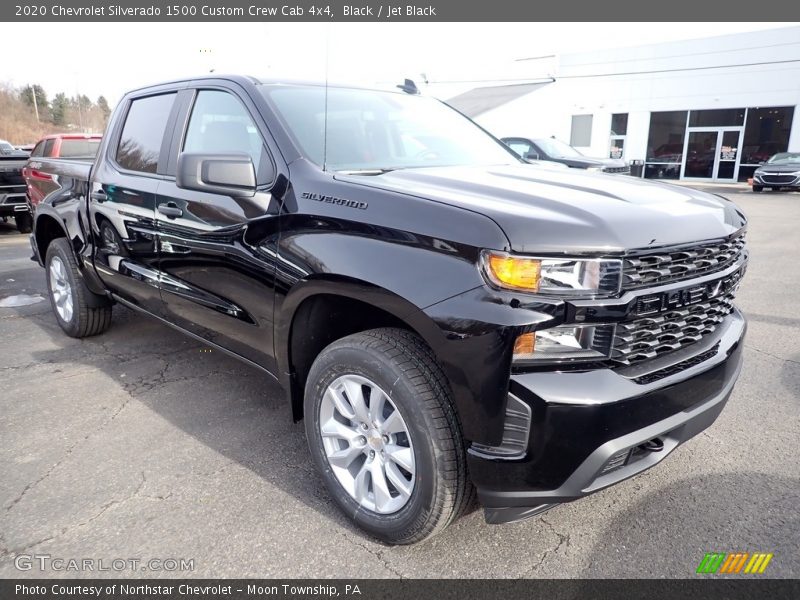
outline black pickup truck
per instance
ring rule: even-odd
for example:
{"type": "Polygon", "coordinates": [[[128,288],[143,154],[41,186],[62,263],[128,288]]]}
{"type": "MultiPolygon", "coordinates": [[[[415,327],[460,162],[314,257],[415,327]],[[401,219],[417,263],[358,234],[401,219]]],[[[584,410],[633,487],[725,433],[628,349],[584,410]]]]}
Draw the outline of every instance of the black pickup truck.
{"type": "Polygon", "coordinates": [[[0,217],[5,221],[10,217],[14,218],[18,230],[23,233],[31,232],[31,214],[26,199],[26,185],[21,171],[27,163],[29,154],[24,151],[18,150],[5,140],[0,140],[0,217]]]}
{"type": "Polygon", "coordinates": [[[166,83],[128,93],[115,110],[94,162],[42,158],[39,171],[52,175],[45,199],[36,207],[32,249],[45,272],[56,319],[69,336],[97,335],[109,327],[114,302],[151,315],[265,372],[283,385],[295,420],[304,419],[311,455],[334,501],[363,529],[391,543],[412,543],[437,533],[479,499],[491,524],[519,520],[610,486],[655,465],[715,420],[728,399],[740,370],[745,320],[732,301],[746,266],[745,216],[724,198],[678,187],[598,173],[547,169],[526,163],[468,119],[434,99],[404,92],[216,76],[166,83]]]}

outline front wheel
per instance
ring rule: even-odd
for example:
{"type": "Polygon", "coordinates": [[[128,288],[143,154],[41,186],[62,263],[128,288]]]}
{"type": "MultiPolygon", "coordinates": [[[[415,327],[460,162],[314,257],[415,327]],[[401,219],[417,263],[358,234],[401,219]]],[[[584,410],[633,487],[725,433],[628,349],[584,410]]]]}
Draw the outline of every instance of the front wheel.
{"type": "Polygon", "coordinates": [[[48,290],[52,307],[58,322],[64,332],[71,337],[80,338],[100,334],[111,325],[112,307],[109,299],[95,294],[89,290],[79,272],[77,262],[68,241],[64,238],[56,238],[47,248],[45,264],[46,268],[48,290]]]}
{"type": "Polygon", "coordinates": [[[358,526],[379,539],[396,544],[416,543],[440,532],[469,506],[472,500],[472,488],[467,475],[464,444],[448,386],[435,357],[420,338],[408,331],[387,328],[367,331],[343,338],[325,348],[312,365],[305,389],[305,411],[306,433],[313,459],[336,503],[358,526]]]}
{"type": "Polygon", "coordinates": [[[752,191],[758,193],[763,191],[763,186],[759,185],[753,185],[752,187],[752,191]]]}

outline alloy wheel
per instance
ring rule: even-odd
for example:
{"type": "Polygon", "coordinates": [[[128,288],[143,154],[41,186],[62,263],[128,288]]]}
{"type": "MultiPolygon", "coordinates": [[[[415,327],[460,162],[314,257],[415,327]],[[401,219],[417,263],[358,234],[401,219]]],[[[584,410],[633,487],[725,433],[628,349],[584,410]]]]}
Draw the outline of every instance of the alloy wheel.
{"type": "Polygon", "coordinates": [[[60,257],[54,256],[50,263],[49,270],[50,286],[55,308],[58,314],[63,321],[68,323],[72,320],[74,308],[72,290],[67,275],[66,268],[60,257]]]}
{"type": "Polygon", "coordinates": [[[328,386],[320,404],[319,427],[327,460],[338,481],[347,492],[361,507],[379,514],[393,514],[404,507],[413,493],[415,482],[415,464],[413,446],[407,425],[396,406],[389,397],[377,384],[361,376],[349,374],[339,377],[328,386]]]}

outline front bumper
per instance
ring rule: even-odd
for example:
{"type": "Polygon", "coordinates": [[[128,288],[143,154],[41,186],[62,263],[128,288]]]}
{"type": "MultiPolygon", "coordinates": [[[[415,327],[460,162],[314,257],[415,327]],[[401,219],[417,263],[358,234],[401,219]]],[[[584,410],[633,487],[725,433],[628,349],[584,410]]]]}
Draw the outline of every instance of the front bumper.
{"type": "Polygon", "coordinates": [[[760,173],[754,173],[753,180],[754,185],[758,185],[763,187],[784,188],[800,188],[800,175],[795,175],[791,173],[782,173],[778,172],[774,173],[760,173]]]}
{"type": "Polygon", "coordinates": [[[4,192],[0,193],[0,216],[11,216],[21,212],[29,212],[25,190],[23,187],[21,190],[15,190],[8,192],[4,192]]]}
{"type": "Polygon", "coordinates": [[[615,484],[659,463],[677,447],[712,424],[726,403],[741,369],[741,356],[746,323],[737,309],[725,319],[716,333],[694,346],[689,354],[675,356],[671,364],[659,363],[657,371],[642,378],[642,369],[574,371],[550,371],[512,375],[509,393],[529,408],[530,427],[523,454],[517,457],[492,457],[474,447],[469,451],[469,469],[488,523],[504,523],[531,517],[560,503],[571,501],[615,484]],[[649,450],[641,449],[650,441],[649,450]]]}

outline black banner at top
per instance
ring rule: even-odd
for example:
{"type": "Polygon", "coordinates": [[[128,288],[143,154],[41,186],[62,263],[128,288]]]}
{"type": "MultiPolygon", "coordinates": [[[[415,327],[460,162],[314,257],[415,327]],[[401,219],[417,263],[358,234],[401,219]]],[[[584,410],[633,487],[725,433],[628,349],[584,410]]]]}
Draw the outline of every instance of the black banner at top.
{"type": "MultiPolygon", "coordinates": [[[[217,22],[221,21],[238,22],[454,22],[584,21],[703,21],[711,23],[722,21],[776,21],[785,22],[800,20],[800,3],[781,0],[761,0],[756,7],[752,2],[741,0],[671,0],[667,2],[648,2],[641,0],[621,0],[566,2],[547,0],[348,0],[124,0],[4,0],[0,5],[0,20],[34,22],[167,22],[174,21],[217,22]]],[[[709,35],[713,35],[713,27],[709,27],[709,35]]]]}

